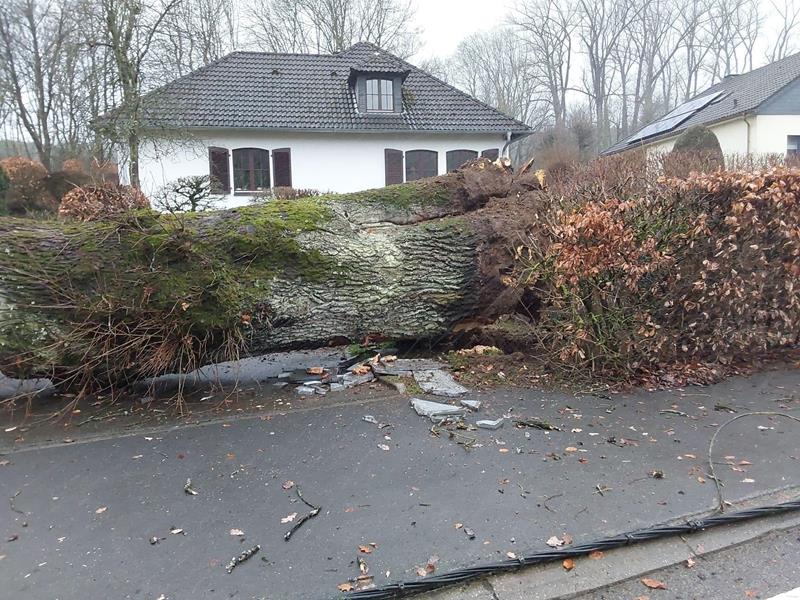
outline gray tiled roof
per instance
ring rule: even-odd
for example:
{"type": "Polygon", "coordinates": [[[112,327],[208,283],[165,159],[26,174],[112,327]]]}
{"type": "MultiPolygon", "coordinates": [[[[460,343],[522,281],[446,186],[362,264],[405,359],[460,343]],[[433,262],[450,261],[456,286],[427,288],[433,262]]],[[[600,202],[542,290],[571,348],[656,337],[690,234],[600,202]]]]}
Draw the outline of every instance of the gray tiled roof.
{"type": "Polygon", "coordinates": [[[344,51],[331,55],[285,54],[246,52],[234,52],[171,83],[148,94],[143,103],[143,125],[148,128],[253,128],[331,131],[512,132],[516,137],[531,132],[529,127],[371,44],[358,43],[344,51]],[[409,71],[404,83],[404,108],[402,113],[357,113],[354,94],[348,80],[352,69],[358,70],[361,64],[366,70],[385,69],[409,71]]]}
{"type": "Polygon", "coordinates": [[[635,137],[635,134],[609,147],[602,154],[611,154],[671,137],[693,125],[708,125],[741,116],[745,113],[755,113],[762,104],[791,83],[800,77],[800,52],[744,74],[728,77],[694,97],[698,98],[720,91],[725,92],[720,100],[712,103],[697,112],[673,130],[628,145],[628,140],[635,137]]]}

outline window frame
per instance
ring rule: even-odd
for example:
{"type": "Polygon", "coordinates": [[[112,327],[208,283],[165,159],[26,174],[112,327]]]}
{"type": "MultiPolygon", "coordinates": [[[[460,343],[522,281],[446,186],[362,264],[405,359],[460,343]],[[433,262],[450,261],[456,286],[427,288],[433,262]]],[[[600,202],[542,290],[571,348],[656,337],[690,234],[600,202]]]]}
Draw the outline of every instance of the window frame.
{"type": "Polygon", "coordinates": [[[248,195],[269,190],[272,186],[271,176],[272,172],[270,161],[270,152],[268,149],[253,147],[234,148],[231,153],[232,159],[232,187],[234,195],[248,195]],[[239,175],[243,172],[247,174],[247,187],[239,187],[239,175]],[[257,187],[256,174],[257,170],[262,173],[261,181],[262,187],[257,187]],[[237,159],[244,155],[246,166],[242,167],[237,164],[237,159]],[[257,157],[261,158],[261,164],[260,168],[256,168],[257,157]]]}
{"type": "Polygon", "coordinates": [[[800,157],[800,135],[787,135],[786,148],[786,157],[800,157]]]}
{"type": "Polygon", "coordinates": [[[365,110],[368,112],[385,112],[389,113],[394,112],[394,80],[389,78],[382,78],[372,77],[365,80],[365,110]],[[370,89],[374,83],[374,91],[370,89]]]}
{"type": "Polygon", "coordinates": [[[426,178],[438,176],[439,172],[438,157],[438,151],[425,149],[414,149],[405,151],[405,181],[408,182],[426,178]],[[425,173],[423,169],[420,169],[420,161],[423,157],[430,161],[430,173],[425,173]]]}

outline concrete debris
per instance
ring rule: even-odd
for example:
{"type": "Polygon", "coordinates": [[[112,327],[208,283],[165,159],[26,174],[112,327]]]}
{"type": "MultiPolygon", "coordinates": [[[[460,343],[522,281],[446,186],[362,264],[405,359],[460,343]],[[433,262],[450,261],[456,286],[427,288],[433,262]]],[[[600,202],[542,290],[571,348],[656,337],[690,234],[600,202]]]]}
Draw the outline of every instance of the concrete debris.
{"type": "Polygon", "coordinates": [[[335,392],[344,390],[345,388],[344,384],[335,382],[331,382],[333,383],[329,384],[329,389],[331,392],[335,392]]]}
{"type": "Polygon", "coordinates": [[[371,371],[363,375],[359,375],[352,373],[347,373],[342,377],[341,382],[345,388],[353,387],[367,383],[375,379],[375,376],[371,371]]]}
{"type": "Polygon", "coordinates": [[[436,417],[452,415],[464,415],[465,411],[462,407],[455,406],[426,400],[417,398],[412,398],[410,403],[418,415],[432,418],[436,417]]]}
{"type": "Polygon", "coordinates": [[[473,411],[478,411],[482,403],[478,400],[461,400],[460,404],[465,407],[473,411]]]}
{"type": "Polygon", "coordinates": [[[377,376],[389,375],[411,377],[415,371],[423,371],[440,370],[446,368],[446,365],[437,361],[426,359],[397,359],[389,363],[379,362],[376,364],[372,365],[372,369],[377,376]]]}
{"type": "Polygon", "coordinates": [[[368,423],[369,423],[377,425],[378,423],[377,419],[372,415],[363,415],[362,420],[368,423]]]}
{"type": "Polygon", "coordinates": [[[414,378],[424,392],[439,396],[454,397],[460,396],[470,391],[456,382],[450,374],[442,370],[423,370],[413,372],[414,378]]]}
{"type": "Polygon", "coordinates": [[[476,422],[477,427],[485,429],[494,430],[501,428],[505,420],[504,418],[500,418],[496,420],[480,420],[476,422]]]}
{"type": "Polygon", "coordinates": [[[296,386],[295,390],[298,394],[306,396],[313,395],[314,395],[315,391],[316,390],[312,387],[307,386],[303,385],[301,385],[297,387],[296,386]]]}

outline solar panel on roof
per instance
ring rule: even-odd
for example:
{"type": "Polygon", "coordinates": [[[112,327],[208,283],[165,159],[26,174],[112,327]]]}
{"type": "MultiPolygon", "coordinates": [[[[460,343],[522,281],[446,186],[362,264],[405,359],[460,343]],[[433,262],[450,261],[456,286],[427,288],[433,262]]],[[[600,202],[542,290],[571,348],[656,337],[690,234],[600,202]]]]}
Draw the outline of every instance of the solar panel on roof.
{"type": "Polygon", "coordinates": [[[628,145],[649,137],[670,131],[688,119],[698,111],[705,107],[718,98],[725,92],[719,91],[709,95],[694,99],[678,106],[662,118],[641,129],[628,140],[628,145]]]}

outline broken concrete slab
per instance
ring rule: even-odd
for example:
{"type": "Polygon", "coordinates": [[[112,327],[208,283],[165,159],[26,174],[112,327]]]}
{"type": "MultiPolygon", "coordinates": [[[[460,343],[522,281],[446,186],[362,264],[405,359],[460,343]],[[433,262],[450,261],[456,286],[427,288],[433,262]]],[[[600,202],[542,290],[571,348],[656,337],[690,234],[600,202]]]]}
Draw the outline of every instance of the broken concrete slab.
{"type": "Polygon", "coordinates": [[[422,370],[420,371],[414,371],[413,375],[415,380],[420,386],[424,392],[439,396],[454,397],[462,396],[470,391],[456,382],[450,374],[442,370],[422,370]]]}
{"type": "Polygon", "coordinates": [[[476,422],[476,426],[480,428],[492,430],[496,430],[502,427],[505,420],[503,417],[496,420],[480,420],[476,422]]]}
{"type": "Polygon", "coordinates": [[[410,377],[416,371],[423,371],[445,369],[448,367],[443,363],[428,359],[397,359],[389,363],[379,362],[371,366],[376,375],[389,375],[410,377]]]}
{"type": "Polygon", "coordinates": [[[465,407],[473,411],[478,411],[480,408],[482,403],[478,400],[461,400],[460,404],[465,407]]]}
{"type": "Polygon", "coordinates": [[[298,394],[303,395],[311,395],[315,394],[315,390],[313,387],[302,385],[299,386],[295,388],[295,390],[298,394]]]}
{"type": "Polygon", "coordinates": [[[465,414],[465,410],[460,407],[426,400],[417,398],[412,398],[410,403],[419,416],[433,417],[455,415],[461,415],[465,414]]]}
{"type": "Polygon", "coordinates": [[[375,379],[375,375],[371,372],[369,372],[363,375],[357,375],[352,373],[348,373],[342,376],[341,381],[345,388],[353,387],[367,383],[375,379]]]}

